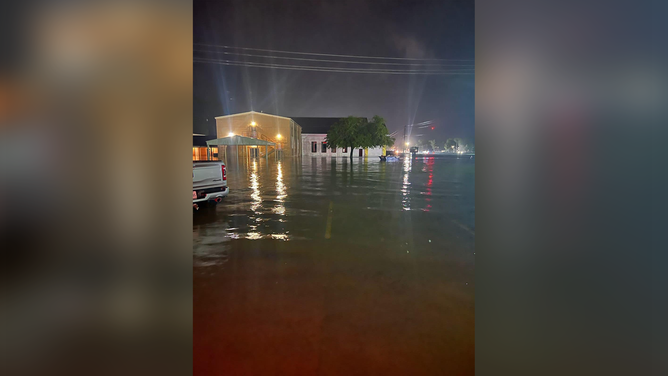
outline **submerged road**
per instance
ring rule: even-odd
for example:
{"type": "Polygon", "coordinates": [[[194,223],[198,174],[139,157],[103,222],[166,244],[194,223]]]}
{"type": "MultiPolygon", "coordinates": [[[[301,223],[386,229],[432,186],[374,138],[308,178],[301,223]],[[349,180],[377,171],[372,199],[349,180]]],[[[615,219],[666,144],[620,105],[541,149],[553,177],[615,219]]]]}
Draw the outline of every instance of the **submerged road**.
{"type": "Polygon", "coordinates": [[[376,160],[323,158],[297,158],[230,163],[228,170],[229,195],[220,205],[193,213],[194,283],[194,370],[196,375],[468,375],[474,374],[474,299],[475,171],[474,158],[447,156],[420,156],[400,162],[380,162],[376,160]]]}

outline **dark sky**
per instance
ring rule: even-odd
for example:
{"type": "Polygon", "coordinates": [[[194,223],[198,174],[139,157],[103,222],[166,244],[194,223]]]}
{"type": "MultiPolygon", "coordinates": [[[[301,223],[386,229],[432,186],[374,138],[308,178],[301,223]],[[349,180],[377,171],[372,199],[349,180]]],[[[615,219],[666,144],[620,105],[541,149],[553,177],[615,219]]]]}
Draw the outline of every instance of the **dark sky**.
{"type": "MultiPolygon", "coordinates": [[[[218,54],[212,51],[224,51],[271,55],[267,52],[230,50],[198,45],[197,43],[274,50],[370,56],[448,59],[474,59],[474,1],[376,1],[354,0],[296,1],[245,0],[237,1],[194,0],[194,58],[237,60],[271,63],[268,59],[218,54]]],[[[213,117],[252,110],[290,117],[332,117],[380,115],[386,119],[390,131],[400,130],[398,140],[402,137],[404,125],[434,119],[435,129],[432,137],[442,141],[450,137],[460,137],[472,140],[474,135],[474,75],[401,75],[319,72],[232,66],[194,62],[194,131],[200,133],[213,133],[213,117]]],[[[330,64],[274,59],[275,64],[343,66],[335,63],[330,64]]],[[[380,66],[388,69],[411,69],[411,66],[380,66]]],[[[472,64],[472,61],[448,61],[449,64],[472,64]]],[[[314,57],[320,59],[340,59],[333,57],[314,57]]],[[[406,63],[401,60],[385,60],[391,62],[406,63]]],[[[364,64],[364,68],[380,67],[364,64]]],[[[426,132],[414,130],[413,135],[426,132]]],[[[315,56],[287,55],[310,58],[315,56]]]]}

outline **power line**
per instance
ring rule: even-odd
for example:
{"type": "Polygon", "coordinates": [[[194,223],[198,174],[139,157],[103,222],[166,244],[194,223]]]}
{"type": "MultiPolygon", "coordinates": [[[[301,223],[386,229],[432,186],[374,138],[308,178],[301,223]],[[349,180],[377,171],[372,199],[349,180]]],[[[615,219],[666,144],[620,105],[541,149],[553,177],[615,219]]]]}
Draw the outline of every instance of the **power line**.
{"type": "Polygon", "coordinates": [[[409,124],[405,126],[411,126],[428,125],[432,123],[433,123],[434,120],[429,120],[419,123],[409,124]]]}
{"type": "Polygon", "coordinates": [[[250,67],[263,68],[267,68],[308,71],[333,72],[350,73],[390,74],[418,74],[437,75],[458,74],[463,75],[475,73],[470,69],[466,71],[447,71],[407,70],[386,70],[376,69],[354,68],[317,67],[313,66],[291,65],[270,64],[245,62],[209,59],[195,58],[192,62],[205,63],[224,65],[250,67]]]}
{"type": "MultiPolygon", "coordinates": [[[[253,57],[277,59],[281,59],[305,61],[323,62],[327,62],[349,64],[385,65],[412,66],[410,65],[418,64],[424,66],[429,66],[444,67],[444,63],[415,63],[411,62],[405,63],[377,62],[348,61],[344,60],[317,59],[303,58],[279,56],[265,55],[247,54],[223,51],[198,50],[194,50],[194,52],[208,52],[229,55],[253,57]]],[[[474,67],[474,64],[448,64],[447,66],[474,67]]]]}
{"type": "MultiPolygon", "coordinates": [[[[433,118],[432,120],[429,120],[419,123],[408,124],[404,126],[404,142],[406,142],[412,135],[412,133],[413,127],[417,127],[418,129],[427,127],[434,122],[433,118]]],[[[421,136],[425,134],[419,134],[414,136],[415,137],[421,136]]]]}
{"type": "Polygon", "coordinates": [[[207,63],[232,66],[279,69],[326,72],[357,73],[384,74],[424,74],[431,75],[460,74],[474,74],[474,72],[450,71],[410,71],[412,70],[398,71],[370,70],[368,71],[356,69],[334,68],[312,67],[305,66],[275,65],[251,63],[238,63],[232,62],[199,60],[195,59],[194,62],[201,63],[207,63]]]}
{"type": "MultiPolygon", "coordinates": [[[[215,62],[236,63],[243,64],[266,65],[274,66],[279,67],[292,67],[307,68],[328,69],[332,69],[364,71],[373,71],[396,72],[411,72],[416,71],[431,73],[444,72],[441,70],[420,70],[379,68],[352,68],[340,67],[318,66],[301,65],[268,63],[256,62],[243,61],[235,60],[229,60],[206,58],[193,58],[195,59],[204,61],[215,62]]],[[[463,70],[472,70],[475,68],[457,68],[463,70]]]]}
{"type": "Polygon", "coordinates": [[[474,59],[441,59],[419,58],[409,58],[387,57],[352,55],[335,54],[315,53],[304,52],[286,51],[266,49],[227,46],[221,45],[198,43],[194,43],[194,45],[206,46],[211,47],[227,49],[233,49],[255,51],[271,52],[289,54],[310,55],[319,56],[342,57],[365,59],[375,59],[398,60],[428,61],[474,61],[474,59]]]}

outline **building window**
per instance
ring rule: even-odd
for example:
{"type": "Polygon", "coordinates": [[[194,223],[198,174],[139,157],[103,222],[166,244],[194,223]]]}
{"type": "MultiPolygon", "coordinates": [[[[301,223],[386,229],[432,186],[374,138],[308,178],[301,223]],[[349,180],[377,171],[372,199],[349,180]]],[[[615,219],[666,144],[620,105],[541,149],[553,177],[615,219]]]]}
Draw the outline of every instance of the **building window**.
{"type": "Polygon", "coordinates": [[[317,142],[311,142],[311,152],[313,153],[317,153],[317,142]]]}
{"type": "Polygon", "coordinates": [[[326,142],[322,142],[321,147],[321,151],[322,153],[326,153],[327,146],[326,142]]]}
{"type": "Polygon", "coordinates": [[[207,148],[205,147],[193,147],[193,161],[204,161],[208,160],[207,155],[207,148]]]}
{"type": "Polygon", "coordinates": [[[215,147],[210,148],[210,153],[211,154],[207,155],[207,147],[193,147],[193,161],[219,160],[218,149],[219,148],[215,147]]]}
{"type": "Polygon", "coordinates": [[[337,149],[334,147],[335,148],[331,148],[331,153],[336,153],[337,149]]]}
{"type": "Polygon", "coordinates": [[[347,147],[344,147],[342,151],[342,153],[347,153],[347,147]]]}

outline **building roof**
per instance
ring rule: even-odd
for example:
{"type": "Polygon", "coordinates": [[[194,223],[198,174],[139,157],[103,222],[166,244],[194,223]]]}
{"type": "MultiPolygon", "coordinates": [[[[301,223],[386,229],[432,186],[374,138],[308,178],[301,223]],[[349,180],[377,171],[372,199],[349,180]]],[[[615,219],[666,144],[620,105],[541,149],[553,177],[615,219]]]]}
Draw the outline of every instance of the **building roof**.
{"type": "Polygon", "coordinates": [[[223,119],[225,118],[251,114],[258,115],[268,116],[277,118],[286,119],[291,119],[286,117],[271,114],[262,112],[251,111],[247,111],[249,112],[230,114],[231,115],[218,116],[214,118],[217,119],[223,119]]]}
{"type": "Polygon", "coordinates": [[[296,123],[301,126],[302,130],[302,134],[326,134],[329,130],[333,124],[342,119],[343,118],[336,118],[314,117],[295,117],[291,119],[296,123]]]}
{"type": "Polygon", "coordinates": [[[207,145],[206,141],[210,140],[215,138],[215,136],[211,136],[198,134],[193,134],[193,146],[196,147],[206,147],[207,145]]]}

